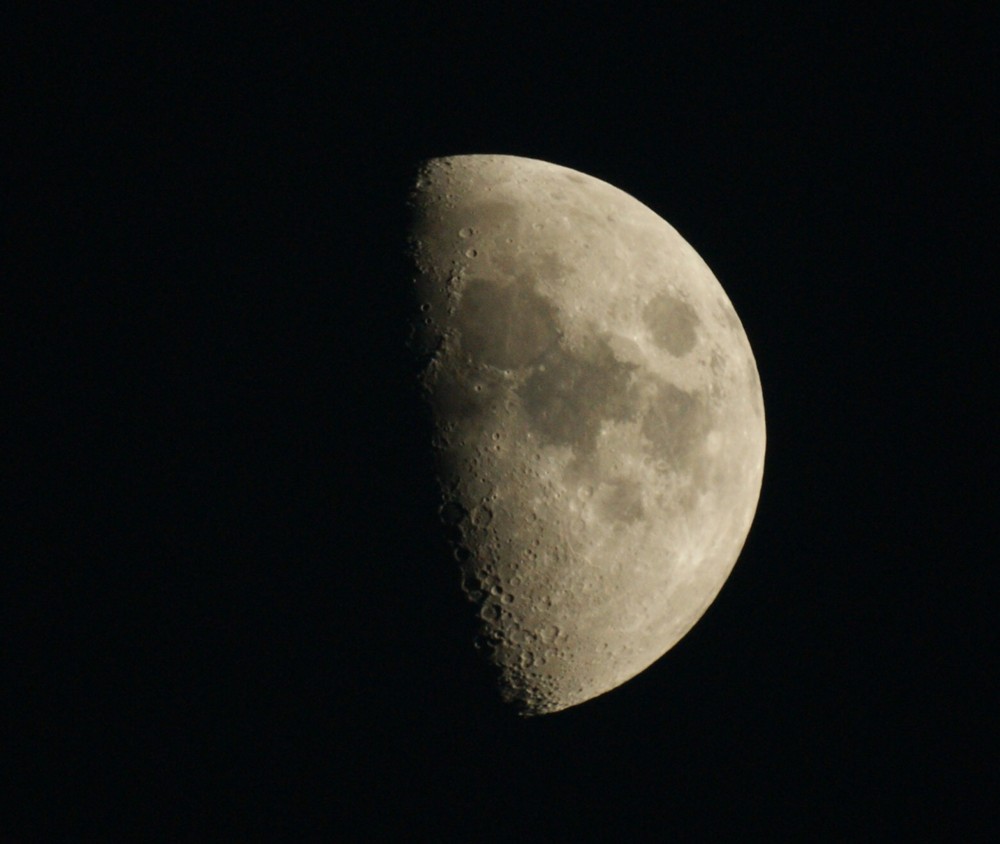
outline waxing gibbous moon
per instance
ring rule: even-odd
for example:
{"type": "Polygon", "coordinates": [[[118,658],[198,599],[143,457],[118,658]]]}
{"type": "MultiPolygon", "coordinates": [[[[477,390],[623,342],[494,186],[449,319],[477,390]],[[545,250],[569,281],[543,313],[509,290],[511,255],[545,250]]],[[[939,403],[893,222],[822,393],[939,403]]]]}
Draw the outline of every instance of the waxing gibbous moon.
{"type": "Polygon", "coordinates": [[[742,549],[757,506],[763,471],[765,428],[761,386],[749,342],[728,297],[706,264],[668,223],[630,195],[594,177],[544,161],[504,155],[463,155],[430,160],[421,167],[412,190],[410,242],[420,309],[419,343],[427,361],[421,377],[433,414],[444,520],[454,531],[461,583],[481,621],[480,645],[499,671],[501,693],[525,715],[555,712],[607,692],[646,669],[687,633],[718,594],[742,549]]]}

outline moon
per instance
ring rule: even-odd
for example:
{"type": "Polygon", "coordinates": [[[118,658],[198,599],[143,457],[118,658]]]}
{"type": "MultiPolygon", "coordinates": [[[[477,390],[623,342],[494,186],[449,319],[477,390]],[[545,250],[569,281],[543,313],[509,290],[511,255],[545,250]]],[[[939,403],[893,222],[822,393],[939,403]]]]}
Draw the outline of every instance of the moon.
{"type": "Polygon", "coordinates": [[[425,161],[411,188],[410,248],[419,310],[418,342],[425,364],[420,378],[432,413],[444,521],[455,538],[456,572],[482,623],[477,644],[497,669],[501,695],[525,716],[557,712],[614,689],[651,665],[690,631],[720,591],[742,550],[756,510],[763,474],[765,426],[761,384],[747,336],[725,292],[707,265],[670,224],[630,195],[594,177],[545,161],[505,155],[462,155],[425,161]]]}

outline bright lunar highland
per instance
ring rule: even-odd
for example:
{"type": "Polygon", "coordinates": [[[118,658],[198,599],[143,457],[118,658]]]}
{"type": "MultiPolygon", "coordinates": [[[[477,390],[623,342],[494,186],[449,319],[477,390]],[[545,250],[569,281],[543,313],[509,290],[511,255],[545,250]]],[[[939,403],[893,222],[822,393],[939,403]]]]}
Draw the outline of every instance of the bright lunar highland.
{"type": "Polygon", "coordinates": [[[594,177],[543,161],[503,155],[463,155],[431,160],[421,167],[412,190],[410,242],[420,309],[419,347],[427,362],[421,377],[433,413],[444,519],[454,530],[462,586],[483,622],[479,644],[499,670],[501,693],[525,715],[555,712],[602,694],[642,672],[687,633],[718,594],[744,545],[759,499],[765,450],[765,426],[761,387],[749,340],[726,294],[704,261],[666,221],[630,195],[594,177]]]}

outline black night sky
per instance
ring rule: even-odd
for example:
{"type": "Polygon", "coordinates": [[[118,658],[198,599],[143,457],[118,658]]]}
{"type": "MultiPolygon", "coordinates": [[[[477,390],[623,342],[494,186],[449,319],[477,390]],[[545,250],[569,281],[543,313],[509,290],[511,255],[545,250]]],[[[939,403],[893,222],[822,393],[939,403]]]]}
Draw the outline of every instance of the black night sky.
{"type": "Polygon", "coordinates": [[[850,4],[759,4],[649,14],[565,7],[386,12],[191,12],[43,15],[8,26],[14,175],[4,234],[15,326],[8,336],[13,398],[8,404],[9,542],[0,592],[5,668],[4,791],[17,807],[0,820],[0,840],[656,841],[997,840],[996,678],[995,343],[997,13],[981,3],[849,13],[850,4]],[[435,520],[436,492],[404,334],[412,303],[401,249],[407,181],[421,158],[478,151],[522,155],[570,166],[621,187],[669,220],[712,267],[739,313],[756,355],[767,410],[768,448],[761,502],[745,550],[722,593],[693,631],[653,667],[612,693],[556,715],[522,721],[501,706],[472,650],[456,573],[435,520]]]}

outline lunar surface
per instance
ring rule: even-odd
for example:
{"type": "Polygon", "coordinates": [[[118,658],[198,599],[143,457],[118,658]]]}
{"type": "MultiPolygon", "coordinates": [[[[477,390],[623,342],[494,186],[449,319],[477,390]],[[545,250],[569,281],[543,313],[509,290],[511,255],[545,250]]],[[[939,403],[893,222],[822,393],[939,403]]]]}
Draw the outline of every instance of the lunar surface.
{"type": "Polygon", "coordinates": [[[668,223],[630,195],[594,177],[540,160],[498,155],[465,155],[431,160],[421,168],[412,191],[410,242],[419,308],[419,346],[426,362],[421,378],[433,414],[444,520],[456,538],[456,572],[482,623],[478,644],[498,669],[501,693],[526,716],[562,710],[609,691],[647,668],[687,633],[721,590],[743,546],[757,506],[766,446],[761,384],[746,334],[727,296],[707,265],[668,223]]]}

